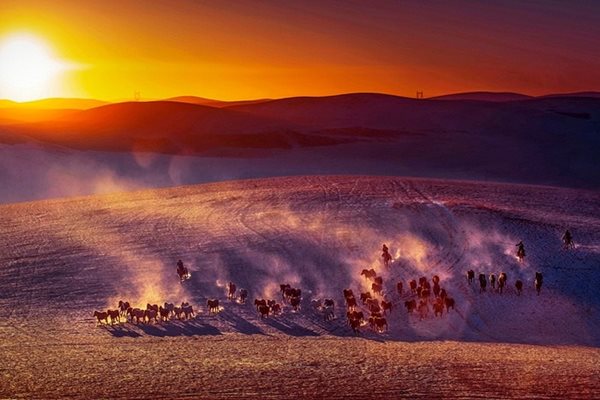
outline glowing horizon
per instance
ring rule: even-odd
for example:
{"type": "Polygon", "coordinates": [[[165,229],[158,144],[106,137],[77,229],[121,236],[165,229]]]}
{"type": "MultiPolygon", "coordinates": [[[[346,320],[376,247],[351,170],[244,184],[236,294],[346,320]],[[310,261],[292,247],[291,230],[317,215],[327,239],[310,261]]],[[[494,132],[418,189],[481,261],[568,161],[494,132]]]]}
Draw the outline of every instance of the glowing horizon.
{"type": "Polygon", "coordinates": [[[420,90],[428,97],[452,93],[479,91],[514,92],[532,95],[600,90],[600,4],[526,4],[509,0],[500,5],[459,0],[452,4],[377,2],[258,2],[241,0],[228,4],[186,0],[147,2],[141,0],[115,1],[87,4],[65,0],[56,0],[50,9],[43,0],[5,0],[0,13],[0,42],[16,33],[25,32],[47,44],[54,60],[66,63],[39,88],[26,94],[14,89],[5,94],[13,80],[4,73],[0,97],[19,101],[47,98],[90,98],[109,101],[132,99],[137,91],[143,100],[188,95],[224,100],[318,96],[357,92],[376,92],[412,97],[420,90]]]}

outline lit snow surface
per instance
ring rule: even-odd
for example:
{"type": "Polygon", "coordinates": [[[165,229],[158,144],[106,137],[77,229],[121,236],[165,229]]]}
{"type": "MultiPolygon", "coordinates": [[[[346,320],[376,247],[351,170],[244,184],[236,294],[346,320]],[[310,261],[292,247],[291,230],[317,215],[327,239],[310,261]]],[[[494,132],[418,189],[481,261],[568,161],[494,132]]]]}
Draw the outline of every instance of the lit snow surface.
{"type": "Polygon", "coordinates": [[[600,193],[591,191],[535,186],[364,176],[313,176],[239,181],[27,203],[0,205],[0,398],[375,398],[598,398],[600,391],[600,295],[600,193]],[[368,287],[359,271],[372,267],[383,276],[385,291],[394,304],[387,333],[374,333],[365,326],[357,338],[345,322],[342,289],[351,287],[357,295],[368,287]],[[143,308],[148,303],[189,301],[199,313],[193,320],[134,325],[97,326],[92,312],[115,307],[121,298],[143,308]],[[408,280],[437,274],[457,307],[441,318],[408,316],[402,302],[412,297],[406,290],[408,280]],[[251,302],[257,297],[280,299],[279,283],[288,283],[303,290],[302,310],[294,313],[287,305],[282,315],[261,319],[251,302]],[[465,276],[468,269],[487,273],[508,273],[506,293],[480,293],[476,282],[469,286],[465,276]],[[311,305],[312,299],[328,297],[336,300],[336,319],[327,323],[311,305]],[[249,291],[249,303],[242,305],[226,300],[226,285],[230,280],[249,291]],[[193,276],[181,285],[175,271],[176,260],[182,259],[193,276]],[[395,259],[389,270],[380,264],[381,244],[386,243],[395,259]],[[560,238],[567,227],[574,233],[575,250],[563,250],[560,238]],[[223,311],[209,316],[205,300],[219,297],[223,311]],[[522,239],[528,255],[522,264],[514,257],[515,246],[522,239]],[[544,273],[544,285],[538,297],[532,283],[536,270],[544,273]],[[524,280],[524,293],[518,297],[513,287],[516,279],[524,280]],[[405,291],[401,298],[394,289],[398,279],[404,281],[405,291]]]}

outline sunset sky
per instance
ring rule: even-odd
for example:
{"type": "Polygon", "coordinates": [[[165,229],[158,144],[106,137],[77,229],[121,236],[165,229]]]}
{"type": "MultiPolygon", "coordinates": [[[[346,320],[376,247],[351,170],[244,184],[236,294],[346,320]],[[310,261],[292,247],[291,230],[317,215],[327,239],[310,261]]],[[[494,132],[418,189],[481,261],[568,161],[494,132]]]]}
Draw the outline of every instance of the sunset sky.
{"type": "Polygon", "coordinates": [[[380,92],[411,96],[423,89],[426,97],[453,92],[481,90],[518,92],[536,94],[600,89],[600,2],[582,1],[412,1],[265,1],[121,0],[117,1],[43,0],[1,0],[0,5],[0,46],[10,38],[26,35],[40,40],[52,61],[52,79],[33,90],[19,92],[8,90],[12,78],[7,71],[1,78],[0,97],[22,100],[43,97],[90,97],[108,100],[130,99],[136,90],[145,98],[161,98],[180,95],[194,95],[219,99],[272,98],[301,95],[322,95],[349,92],[380,92]]]}

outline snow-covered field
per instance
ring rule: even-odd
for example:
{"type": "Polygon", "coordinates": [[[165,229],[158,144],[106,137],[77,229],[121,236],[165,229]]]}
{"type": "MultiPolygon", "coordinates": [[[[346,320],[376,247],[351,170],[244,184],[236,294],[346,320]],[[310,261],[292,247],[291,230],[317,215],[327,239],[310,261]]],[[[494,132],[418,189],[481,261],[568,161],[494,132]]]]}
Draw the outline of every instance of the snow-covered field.
{"type": "Polygon", "coordinates": [[[351,177],[316,176],[241,181],[0,206],[0,397],[50,398],[191,397],[218,398],[330,397],[431,398],[482,397],[595,398],[600,390],[600,295],[600,193],[544,187],[361,176],[351,177]],[[384,292],[393,303],[388,332],[376,333],[364,325],[357,339],[346,323],[342,289],[352,288],[357,295],[371,284],[360,275],[362,268],[374,268],[384,280],[384,292]],[[131,322],[98,326],[92,312],[115,308],[120,298],[145,309],[146,303],[190,302],[198,312],[195,319],[136,325],[131,322]],[[437,274],[457,307],[441,317],[408,315],[402,303],[411,298],[407,281],[437,274]],[[252,303],[255,298],[280,299],[279,286],[282,282],[303,289],[302,310],[295,312],[286,304],[282,315],[261,319],[252,303]],[[488,274],[508,273],[506,293],[480,292],[476,282],[469,286],[465,273],[470,269],[488,274]],[[335,319],[327,322],[310,301],[330,297],[336,301],[335,319]],[[230,281],[250,292],[246,305],[226,300],[226,284],[230,281]],[[191,271],[191,280],[180,284],[174,267],[181,258],[191,271]],[[560,238],[566,227],[574,233],[576,249],[562,250],[560,238]],[[380,262],[381,244],[388,244],[395,261],[388,270],[380,262]],[[208,314],[206,300],[218,297],[223,309],[216,315],[208,314]],[[515,258],[515,244],[523,239],[528,254],[522,264],[515,258]],[[544,284],[539,297],[532,286],[536,270],[544,273],[544,284]],[[515,279],[522,279],[525,287],[521,297],[514,290],[515,279]],[[405,283],[402,296],[395,291],[397,281],[405,283]]]}

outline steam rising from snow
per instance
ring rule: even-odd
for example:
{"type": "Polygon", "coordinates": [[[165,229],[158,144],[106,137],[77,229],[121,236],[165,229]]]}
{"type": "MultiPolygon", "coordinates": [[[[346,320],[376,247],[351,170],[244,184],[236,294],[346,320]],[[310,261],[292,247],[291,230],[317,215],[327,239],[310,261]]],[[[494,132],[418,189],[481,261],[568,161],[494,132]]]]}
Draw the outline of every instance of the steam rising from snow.
{"type": "Polygon", "coordinates": [[[141,188],[141,184],[133,180],[120,177],[115,171],[103,166],[92,163],[76,164],[66,167],[53,164],[47,172],[46,178],[48,182],[52,182],[47,194],[50,197],[55,197],[64,196],[66,192],[70,196],[86,194],[100,194],[129,191],[141,188]]]}

